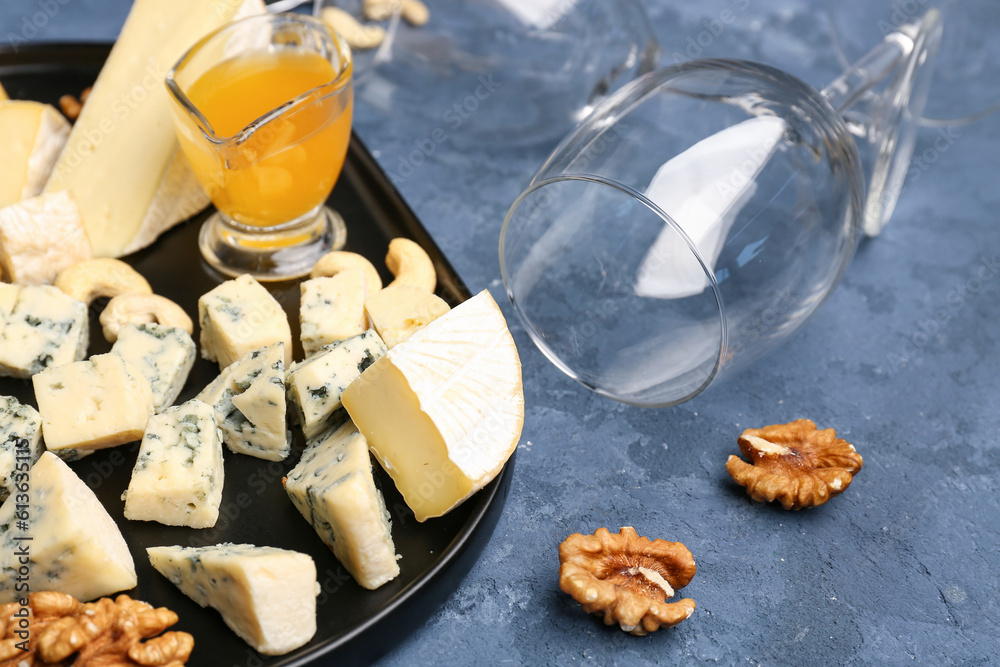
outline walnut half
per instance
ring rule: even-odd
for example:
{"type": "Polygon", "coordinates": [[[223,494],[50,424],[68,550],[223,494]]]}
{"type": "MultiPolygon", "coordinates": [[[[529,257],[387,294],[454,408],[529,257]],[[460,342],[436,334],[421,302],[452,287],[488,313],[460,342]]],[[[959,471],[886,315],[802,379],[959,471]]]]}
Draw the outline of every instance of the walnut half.
{"type": "Polygon", "coordinates": [[[862,468],[863,461],[853,445],[837,437],[834,428],[818,430],[814,422],[807,419],[800,419],[792,423],[767,426],[761,429],[746,429],[737,440],[741,451],[750,464],[731,454],[726,464],[727,471],[738,484],[745,487],[750,497],[759,502],[779,501],[785,510],[796,510],[818,506],[847,489],[856,473],[862,468]]]}
{"type": "Polygon", "coordinates": [[[73,664],[90,667],[182,667],[190,656],[194,642],[190,634],[183,632],[161,632],[178,621],[177,614],[165,608],[154,608],[148,604],[120,594],[116,599],[106,598],[83,604],[71,596],[56,592],[40,592],[30,594],[28,607],[30,615],[28,652],[22,651],[18,646],[19,639],[16,631],[21,627],[15,614],[21,610],[18,602],[0,605],[0,667],[11,665],[32,665],[36,666],[73,664]]]}
{"type": "Polygon", "coordinates": [[[696,606],[693,600],[685,599],[675,602],[665,601],[690,582],[696,572],[696,565],[690,552],[683,544],[659,539],[653,541],[639,536],[633,527],[623,527],[617,535],[601,527],[592,535],[572,534],[560,546],[560,588],[580,603],[586,612],[601,616],[607,625],[618,623],[624,631],[640,636],[664,627],[671,627],[690,617],[696,606]]]}

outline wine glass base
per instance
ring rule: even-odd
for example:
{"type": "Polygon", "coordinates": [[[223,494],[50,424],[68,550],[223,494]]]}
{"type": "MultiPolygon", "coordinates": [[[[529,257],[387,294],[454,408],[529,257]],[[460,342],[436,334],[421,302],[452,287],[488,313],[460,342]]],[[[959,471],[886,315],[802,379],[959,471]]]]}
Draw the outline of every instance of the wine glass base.
{"type": "Polygon", "coordinates": [[[274,231],[256,230],[244,227],[236,229],[220,212],[215,212],[204,222],[199,235],[199,248],[205,261],[214,269],[228,276],[250,275],[259,281],[280,281],[298,278],[308,274],[318,259],[328,252],[343,248],[346,242],[347,230],[342,216],[326,206],[321,206],[315,215],[307,217],[304,221],[274,231]]]}

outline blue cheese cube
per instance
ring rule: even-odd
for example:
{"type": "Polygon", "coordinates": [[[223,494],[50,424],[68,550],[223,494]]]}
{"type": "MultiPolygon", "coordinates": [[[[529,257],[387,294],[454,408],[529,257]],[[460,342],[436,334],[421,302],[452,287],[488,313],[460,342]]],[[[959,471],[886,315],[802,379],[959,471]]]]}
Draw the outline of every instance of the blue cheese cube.
{"type": "Polygon", "coordinates": [[[254,649],[265,655],[282,655],[307,643],[316,632],[316,598],[320,590],[314,561],[307,554],[271,547],[225,543],[214,546],[196,547],[165,546],[146,548],[153,567],[166,577],[186,595],[203,607],[210,606],[218,611],[227,625],[254,649]]]}
{"type": "Polygon", "coordinates": [[[285,489],[294,505],[314,528],[319,536],[361,586],[372,590],[395,578],[400,573],[390,528],[390,518],[381,493],[375,484],[367,441],[351,421],[337,429],[331,429],[309,444],[300,461],[288,474],[285,481],[285,489]]]}
{"type": "Polygon", "coordinates": [[[148,418],[153,412],[153,398],[149,383],[127,362],[116,353],[100,354],[89,359],[47,369],[32,378],[47,449],[54,452],[66,449],[85,452],[136,441],[142,438],[148,418]]]}
{"type": "Polygon", "coordinates": [[[222,495],[224,475],[221,431],[218,427],[213,407],[194,399],[149,418],[129,485],[123,496],[125,517],[132,520],[156,521],[168,525],[205,528],[214,526],[218,518],[222,495]]]}
{"type": "Polygon", "coordinates": [[[61,591],[84,601],[134,588],[137,583],[134,562],[127,545],[117,526],[94,493],[64,462],[50,452],[44,452],[29,473],[30,500],[27,508],[19,508],[15,493],[0,506],[0,603],[11,602],[23,596],[23,589],[17,590],[19,568],[25,564],[19,559],[27,557],[31,591],[61,591]]]}
{"type": "Polygon", "coordinates": [[[213,406],[227,447],[232,451],[274,461],[285,459],[290,451],[290,436],[286,421],[284,344],[279,342],[251,352],[227,368],[198,395],[198,399],[213,406]]]}
{"type": "Polygon", "coordinates": [[[324,346],[318,354],[304,361],[292,365],[286,379],[288,397],[295,409],[297,418],[306,438],[312,438],[318,435],[333,422],[339,422],[337,412],[341,405],[341,393],[366,369],[387,352],[386,346],[375,330],[368,330],[356,336],[324,346]]]}
{"type": "Polygon", "coordinates": [[[9,315],[4,318],[0,334],[0,375],[21,378],[31,377],[45,369],[81,360],[85,357],[89,338],[88,312],[86,304],[70,297],[57,288],[49,285],[23,286],[17,293],[16,301],[9,315]]]}
{"type": "Polygon", "coordinates": [[[159,412],[173,404],[180,393],[194,364],[196,353],[194,341],[184,329],[152,323],[135,325],[129,324],[122,327],[111,351],[118,354],[128,362],[149,382],[153,397],[154,411],[159,412]]]}
{"type": "Polygon", "coordinates": [[[41,433],[41,420],[37,411],[30,406],[19,403],[14,397],[0,396],[0,501],[6,499],[14,487],[12,476],[15,471],[23,472],[38,460],[42,452],[41,433]]]}
{"type": "Polygon", "coordinates": [[[210,361],[217,361],[222,370],[252,351],[279,342],[284,344],[284,362],[287,367],[291,363],[292,341],[287,315],[275,298],[250,275],[244,275],[222,283],[199,299],[200,344],[202,356],[210,361]]]}
{"type": "Polygon", "coordinates": [[[360,334],[369,328],[365,305],[368,292],[364,269],[348,269],[329,277],[312,278],[301,283],[300,314],[300,338],[304,353],[307,358],[317,353],[322,346],[360,334]]]}

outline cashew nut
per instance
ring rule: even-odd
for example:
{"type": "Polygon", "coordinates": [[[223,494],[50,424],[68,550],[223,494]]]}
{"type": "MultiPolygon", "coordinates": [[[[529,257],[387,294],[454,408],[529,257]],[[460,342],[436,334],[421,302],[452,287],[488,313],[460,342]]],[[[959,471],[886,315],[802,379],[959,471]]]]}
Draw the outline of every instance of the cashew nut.
{"type": "Polygon", "coordinates": [[[106,258],[98,258],[79,262],[68,267],[59,273],[53,284],[66,294],[88,304],[100,297],[114,297],[121,294],[131,293],[152,294],[153,291],[146,279],[126,263],[116,259],[106,258]]]}
{"type": "Polygon", "coordinates": [[[363,5],[363,13],[366,19],[377,21],[381,21],[391,19],[392,15],[401,9],[402,0],[364,0],[363,5]]]}
{"type": "Polygon", "coordinates": [[[389,286],[404,284],[420,288],[433,293],[436,287],[436,273],[432,261],[424,250],[414,241],[401,237],[390,240],[386,264],[395,279],[389,286]]]}
{"type": "Polygon", "coordinates": [[[403,0],[401,14],[403,18],[410,24],[417,27],[423,26],[428,22],[430,14],[427,6],[420,0],[403,0]]]}
{"type": "Polygon", "coordinates": [[[353,49],[363,50],[375,48],[382,44],[385,38],[385,31],[381,26],[373,24],[363,25],[351,14],[337,7],[324,7],[321,14],[323,21],[353,49]]]}
{"type": "Polygon", "coordinates": [[[117,340],[119,331],[125,324],[134,324],[157,323],[162,325],[182,328],[189,334],[193,334],[193,322],[186,312],[177,304],[163,296],[153,294],[128,293],[115,296],[109,301],[99,318],[105,339],[112,344],[117,340]]]}
{"type": "Polygon", "coordinates": [[[347,269],[361,269],[364,273],[367,293],[372,294],[382,289],[382,282],[377,270],[366,258],[361,255],[347,251],[331,251],[319,259],[315,264],[310,274],[310,278],[329,277],[347,269]]]}

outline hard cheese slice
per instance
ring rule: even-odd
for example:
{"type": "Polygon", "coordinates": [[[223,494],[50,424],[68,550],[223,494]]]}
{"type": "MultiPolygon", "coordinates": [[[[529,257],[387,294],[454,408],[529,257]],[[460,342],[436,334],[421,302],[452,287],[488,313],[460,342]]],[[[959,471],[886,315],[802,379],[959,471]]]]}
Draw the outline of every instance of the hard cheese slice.
{"type": "Polygon", "coordinates": [[[260,0],[136,0],[45,188],[47,192],[70,190],[79,204],[96,257],[117,257],[147,245],[161,232],[204,207],[209,201],[180,157],[164,77],[172,65],[201,37],[231,20],[240,11],[265,11],[260,0]]]}
{"type": "Polygon", "coordinates": [[[288,396],[295,408],[299,423],[307,439],[319,435],[330,422],[333,415],[341,406],[341,393],[372,364],[387,352],[385,344],[375,331],[366,331],[358,335],[322,348],[322,353],[290,367],[286,380],[288,396]]]}
{"type": "Polygon", "coordinates": [[[252,351],[277,342],[284,343],[284,362],[286,367],[291,364],[291,333],[286,314],[280,304],[264,287],[249,275],[242,276],[222,283],[199,299],[199,320],[201,327],[200,339],[202,356],[211,361],[218,361],[222,370],[252,351]]]}
{"type": "Polygon", "coordinates": [[[43,435],[48,451],[71,450],[75,453],[115,446],[142,438],[148,418],[153,412],[153,400],[149,383],[116,353],[93,355],[90,359],[47,369],[31,378],[43,425],[43,435]]]}
{"type": "MultiPolygon", "coordinates": [[[[13,473],[26,471],[40,456],[42,451],[41,434],[41,420],[37,411],[29,405],[22,405],[14,397],[0,396],[0,500],[6,499],[15,489],[13,473]]],[[[15,478],[20,481],[22,477],[15,478]]]]}
{"type": "Polygon", "coordinates": [[[232,451],[268,460],[283,460],[290,452],[290,440],[286,420],[284,344],[280,342],[249,353],[242,359],[228,367],[198,395],[198,399],[213,405],[226,445],[232,451]]]}
{"type": "Polygon", "coordinates": [[[218,428],[213,407],[194,399],[149,418],[129,485],[124,495],[124,514],[127,519],[155,521],[168,525],[202,528],[214,526],[218,518],[222,495],[224,476],[221,432],[218,428]]]}
{"type": "Polygon", "coordinates": [[[85,601],[135,587],[137,580],[133,561],[127,545],[113,520],[87,485],[63,462],[51,452],[45,452],[30,471],[30,501],[26,510],[17,509],[16,495],[10,497],[0,508],[0,585],[0,603],[7,603],[24,595],[15,588],[22,557],[27,553],[31,591],[61,591],[85,601]]]}
{"type": "Polygon", "coordinates": [[[189,548],[177,546],[152,547],[147,549],[151,564],[186,595],[203,607],[210,606],[219,611],[227,625],[253,648],[265,655],[280,655],[300,647],[310,640],[316,631],[316,597],[319,591],[314,560],[309,555],[282,549],[241,544],[221,544],[216,546],[189,548]]]}
{"type": "Polygon", "coordinates": [[[288,474],[285,481],[285,489],[293,503],[359,584],[367,589],[375,589],[399,575],[399,568],[390,529],[390,519],[382,495],[375,485],[367,442],[351,421],[338,428],[329,430],[307,447],[300,461],[288,474]]]}
{"type": "Polygon", "coordinates": [[[32,285],[51,283],[60,271],[75,263],[91,259],[91,247],[76,203],[67,192],[57,192],[34,197],[0,209],[0,267],[12,282],[32,285]]]}
{"type": "Polygon", "coordinates": [[[84,359],[89,341],[89,325],[87,305],[70,297],[54,286],[44,285],[40,286],[25,286],[17,291],[16,300],[10,315],[0,321],[0,376],[27,378],[46,369],[84,359]]]}
{"type": "Polygon", "coordinates": [[[3,148],[3,156],[0,160],[0,208],[8,206],[21,200],[33,197],[40,193],[70,133],[70,125],[56,109],[48,105],[30,101],[0,101],[0,144],[3,148]]]}
{"type": "Polygon", "coordinates": [[[137,325],[131,324],[123,326],[111,351],[120,355],[136,369],[149,383],[152,392],[154,411],[159,412],[172,405],[181,391],[193,366],[196,355],[195,345],[190,335],[181,328],[150,323],[137,325]]]}
{"type": "Polygon", "coordinates": [[[523,423],[524,408],[520,361],[503,316],[489,292],[483,291],[423,328],[373,364],[342,395],[342,403],[367,440],[373,453],[393,480],[419,522],[445,514],[495,477],[516,447],[523,423]]]}

